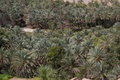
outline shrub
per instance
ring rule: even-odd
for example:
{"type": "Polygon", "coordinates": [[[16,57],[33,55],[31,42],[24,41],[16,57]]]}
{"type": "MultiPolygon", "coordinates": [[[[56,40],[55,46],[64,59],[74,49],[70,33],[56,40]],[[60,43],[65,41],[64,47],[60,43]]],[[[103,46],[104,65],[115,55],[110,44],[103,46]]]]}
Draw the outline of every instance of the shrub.
{"type": "Polygon", "coordinates": [[[65,53],[64,48],[60,46],[54,46],[50,48],[47,54],[49,64],[53,66],[54,67],[58,67],[56,66],[60,65],[61,60],[63,56],[65,53]]]}
{"type": "Polygon", "coordinates": [[[0,75],[0,80],[9,80],[9,78],[13,77],[11,75],[1,74],[0,75]]]}

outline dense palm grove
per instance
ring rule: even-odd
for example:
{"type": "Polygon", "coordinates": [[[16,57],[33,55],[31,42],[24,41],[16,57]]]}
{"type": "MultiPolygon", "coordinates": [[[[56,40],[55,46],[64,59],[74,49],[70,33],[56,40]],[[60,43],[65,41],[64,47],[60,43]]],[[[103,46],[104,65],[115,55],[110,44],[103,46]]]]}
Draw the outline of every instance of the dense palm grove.
{"type": "Polygon", "coordinates": [[[116,0],[109,0],[112,4],[112,6],[107,6],[107,3],[103,2],[104,3],[100,4],[96,2],[92,2],[87,5],[86,5],[80,1],[79,0],[78,4],[74,4],[67,2],[65,3],[61,0],[52,1],[54,0],[18,0],[20,1],[12,0],[8,0],[10,1],[5,0],[1,0],[0,3],[0,15],[1,21],[0,19],[0,24],[4,25],[7,24],[18,25],[22,27],[31,25],[33,27],[31,28],[38,27],[44,29],[49,28],[51,29],[69,27],[75,29],[89,28],[98,25],[102,25],[105,27],[111,27],[115,22],[119,22],[120,20],[120,3],[116,0]]]}
{"type": "Polygon", "coordinates": [[[87,5],[81,2],[77,4],[65,3],[59,0],[53,2],[52,0],[8,0],[1,0],[0,3],[0,44],[0,80],[1,80],[8,80],[6,76],[5,79],[1,78],[2,76],[7,75],[28,78],[33,78],[33,80],[68,80],[74,77],[76,77],[81,80],[83,78],[89,78],[93,80],[117,80],[120,76],[120,7],[120,3],[116,0],[112,1],[113,5],[108,7],[106,3],[99,4],[96,2],[92,2],[87,5]],[[25,27],[25,26],[37,29],[32,33],[27,33],[22,31],[20,27],[25,27]]]}

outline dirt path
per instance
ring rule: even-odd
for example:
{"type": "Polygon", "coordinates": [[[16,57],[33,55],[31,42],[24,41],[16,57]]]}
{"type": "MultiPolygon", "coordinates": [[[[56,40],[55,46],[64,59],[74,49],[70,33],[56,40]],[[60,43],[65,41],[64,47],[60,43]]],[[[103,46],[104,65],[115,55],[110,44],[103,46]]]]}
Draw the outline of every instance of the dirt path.
{"type": "Polygon", "coordinates": [[[8,80],[33,80],[31,79],[21,78],[17,78],[15,77],[8,80]]]}

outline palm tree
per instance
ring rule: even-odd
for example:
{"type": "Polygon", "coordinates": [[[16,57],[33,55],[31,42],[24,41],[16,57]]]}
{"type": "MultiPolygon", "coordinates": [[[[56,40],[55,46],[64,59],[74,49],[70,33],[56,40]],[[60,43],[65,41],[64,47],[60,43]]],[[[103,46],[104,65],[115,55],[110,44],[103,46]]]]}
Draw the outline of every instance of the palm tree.
{"type": "Polygon", "coordinates": [[[113,75],[117,78],[115,79],[118,80],[120,75],[120,65],[119,65],[115,67],[114,67],[111,73],[113,75]]]}
{"type": "Polygon", "coordinates": [[[107,71],[105,66],[107,66],[103,64],[106,56],[106,54],[103,49],[99,48],[100,47],[96,47],[89,50],[91,51],[88,53],[88,62],[92,63],[92,69],[89,71],[93,74],[92,77],[93,77],[97,80],[107,80],[107,76],[106,75],[107,71]]]}
{"type": "Polygon", "coordinates": [[[96,80],[108,80],[107,76],[105,72],[106,71],[104,67],[105,66],[100,63],[98,63],[93,67],[92,71],[91,69],[93,75],[91,77],[96,80]]]}
{"type": "Polygon", "coordinates": [[[40,66],[40,68],[38,68],[38,77],[42,78],[44,80],[56,80],[57,79],[56,72],[57,74],[56,70],[53,69],[49,66],[40,66]]]}
{"type": "Polygon", "coordinates": [[[0,48],[0,73],[3,68],[3,71],[6,67],[7,69],[10,64],[8,57],[7,51],[6,51],[2,48],[0,48]]]}
{"type": "Polygon", "coordinates": [[[15,71],[16,76],[25,77],[32,77],[36,74],[35,73],[36,66],[31,56],[32,55],[24,51],[19,51],[19,53],[15,53],[17,54],[13,56],[11,64],[11,68],[14,72],[15,71]]]}
{"type": "Polygon", "coordinates": [[[62,71],[61,70],[68,72],[68,74],[72,77],[73,77],[78,74],[80,73],[79,66],[80,62],[79,64],[78,60],[76,60],[74,56],[70,57],[72,56],[66,56],[63,60],[62,58],[62,62],[61,60],[62,64],[61,66],[58,70],[62,71]]]}
{"type": "Polygon", "coordinates": [[[90,52],[88,54],[89,61],[93,63],[94,64],[98,62],[101,63],[105,57],[106,55],[103,51],[103,50],[97,47],[90,49],[90,52]]]}

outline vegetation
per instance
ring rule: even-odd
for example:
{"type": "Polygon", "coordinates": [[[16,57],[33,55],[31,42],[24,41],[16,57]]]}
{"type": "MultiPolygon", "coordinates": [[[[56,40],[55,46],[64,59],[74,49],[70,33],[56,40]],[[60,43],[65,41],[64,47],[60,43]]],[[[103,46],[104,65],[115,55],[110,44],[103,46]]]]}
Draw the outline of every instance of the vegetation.
{"type": "Polygon", "coordinates": [[[0,68],[0,72],[3,73],[12,74],[13,76],[26,77],[33,77],[38,75],[39,73],[40,77],[44,79],[43,77],[49,75],[49,76],[55,74],[54,75],[55,79],[58,78],[63,80],[64,79],[68,80],[69,79],[76,76],[80,78],[86,77],[95,79],[102,79],[106,80],[106,78],[111,78],[111,76],[114,76],[114,79],[118,78],[119,74],[120,54],[120,32],[118,28],[120,27],[120,23],[116,23],[113,27],[106,29],[99,26],[89,29],[85,29],[81,31],[75,32],[71,30],[65,30],[67,29],[61,30],[61,29],[53,31],[54,30],[48,30],[46,33],[44,30],[36,29],[36,31],[31,34],[28,35],[27,33],[23,32],[16,25],[13,29],[7,28],[1,28],[2,31],[6,31],[5,34],[7,34],[7,37],[4,37],[1,33],[1,37],[4,42],[8,41],[6,45],[6,43],[1,43],[0,54],[0,62],[1,60],[0,68]],[[55,69],[55,73],[56,74],[52,73],[54,72],[51,68],[55,69]],[[49,71],[48,69],[50,69],[50,74],[49,73],[44,71],[49,71]],[[37,71],[39,68],[39,72],[37,71]]]}
{"type": "Polygon", "coordinates": [[[18,1],[14,0],[8,0],[10,1],[4,0],[4,1],[0,1],[0,15],[1,21],[0,19],[0,24],[4,25],[7,24],[18,25],[22,27],[31,25],[32,28],[38,27],[44,29],[48,29],[48,28],[52,29],[68,27],[74,29],[80,29],[93,27],[97,25],[102,25],[107,28],[112,26],[115,22],[119,22],[120,20],[120,10],[119,6],[120,2],[116,0],[112,1],[114,0],[107,0],[112,3],[112,6],[108,6],[104,1],[101,5],[97,2],[91,2],[87,5],[80,1],[76,4],[68,3],[70,2],[65,3],[61,0],[55,0],[57,1],[49,0],[25,0],[27,1],[21,0],[18,1]]]}
{"type": "Polygon", "coordinates": [[[38,70],[39,75],[37,75],[43,79],[41,80],[56,80],[56,71],[51,68],[52,67],[46,66],[41,66],[38,70]]]}
{"type": "Polygon", "coordinates": [[[3,74],[8,74],[14,76],[28,78],[33,78],[33,80],[70,80],[70,78],[76,77],[79,79],[85,78],[89,78],[93,80],[117,80],[120,76],[120,13],[120,9],[119,2],[113,1],[113,6],[108,6],[104,3],[105,4],[99,4],[96,2],[92,2],[86,5],[81,2],[77,4],[68,3],[63,3],[62,1],[42,0],[8,0],[10,1],[5,0],[1,0],[0,3],[0,47],[0,80],[8,80],[10,77],[3,74]],[[30,24],[33,28],[37,27],[34,32],[31,33],[23,32],[21,27],[30,26],[30,24]],[[5,4],[7,5],[2,5],[5,4]]]}
{"type": "Polygon", "coordinates": [[[63,56],[65,53],[64,48],[63,48],[59,46],[53,46],[53,48],[52,46],[47,54],[48,58],[49,65],[50,64],[54,67],[55,67],[59,66],[63,56]]]}
{"type": "Polygon", "coordinates": [[[12,76],[4,74],[0,74],[0,80],[7,80],[11,78],[12,76]]]}

